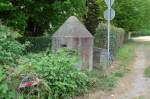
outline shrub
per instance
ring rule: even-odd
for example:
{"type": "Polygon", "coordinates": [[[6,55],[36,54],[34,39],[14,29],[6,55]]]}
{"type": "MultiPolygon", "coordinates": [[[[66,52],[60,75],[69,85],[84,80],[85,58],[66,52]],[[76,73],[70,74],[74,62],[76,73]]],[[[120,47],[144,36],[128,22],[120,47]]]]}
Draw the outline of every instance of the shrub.
{"type": "Polygon", "coordinates": [[[13,72],[14,68],[13,66],[16,66],[19,58],[20,58],[22,54],[23,55],[25,50],[26,44],[21,44],[15,40],[14,34],[17,34],[17,32],[13,31],[7,27],[0,24],[0,99],[14,99],[16,97],[15,88],[14,86],[15,82],[12,82],[11,73],[13,72]]]}
{"type": "Polygon", "coordinates": [[[22,55],[25,50],[25,47],[26,45],[21,44],[15,40],[16,39],[11,36],[11,35],[15,32],[6,27],[2,25],[0,25],[0,64],[11,64],[16,62],[16,61],[20,56],[21,55],[22,55]]]}
{"type": "Polygon", "coordinates": [[[16,39],[23,44],[27,41],[28,41],[32,44],[29,46],[28,46],[26,50],[29,52],[35,52],[46,51],[46,50],[51,48],[51,36],[43,36],[39,37],[23,37],[16,39]]]}
{"type": "Polygon", "coordinates": [[[56,53],[52,53],[49,51],[47,51],[36,54],[31,53],[26,55],[24,53],[27,45],[26,44],[22,44],[16,41],[14,37],[10,36],[15,32],[6,27],[2,25],[0,25],[0,99],[14,99],[18,98],[19,99],[38,99],[36,98],[45,99],[64,99],[72,97],[70,96],[78,95],[82,93],[87,91],[90,86],[89,80],[87,75],[76,68],[77,57],[76,53],[73,52],[75,51],[60,51],[56,53]],[[35,86],[25,88],[21,89],[19,87],[22,82],[25,78],[30,76],[35,77],[39,79],[39,83],[35,86]]]}
{"type": "Polygon", "coordinates": [[[150,66],[146,68],[144,72],[145,76],[149,78],[150,78],[150,66]]]}
{"type": "Polygon", "coordinates": [[[12,71],[11,72],[12,68],[5,68],[7,67],[3,68],[4,67],[0,65],[0,99],[15,99],[16,95],[15,87],[13,85],[15,84],[12,83],[10,75],[11,75],[12,71]]]}
{"type": "MultiPolygon", "coordinates": [[[[123,44],[125,32],[123,29],[112,26],[111,26],[110,41],[110,48],[113,53],[115,53],[119,47],[123,44]]],[[[95,46],[98,47],[107,49],[107,25],[106,24],[102,24],[101,22],[97,28],[95,36],[95,46]]]]}
{"type": "Polygon", "coordinates": [[[136,37],[137,36],[149,36],[150,34],[150,30],[146,29],[140,29],[142,30],[132,32],[132,36],[136,37]]]}
{"type": "Polygon", "coordinates": [[[20,64],[21,64],[18,69],[17,69],[15,74],[17,78],[17,75],[21,76],[22,75],[29,75],[36,74],[38,78],[39,78],[44,81],[43,82],[47,84],[47,85],[50,90],[48,90],[48,93],[44,94],[45,93],[43,90],[42,92],[40,88],[39,90],[40,94],[43,94],[45,95],[41,97],[45,97],[50,96],[53,98],[51,99],[61,99],[65,98],[65,99],[75,95],[78,95],[82,93],[87,91],[90,86],[89,80],[87,75],[86,75],[80,71],[75,67],[75,63],[77,62],[77,58],[69,54],[69,55],[64,52],[65,51],[61,51],[55,54],[54,54],[47,52],[48,53],[32,54],[28,55],[20,64]]]}

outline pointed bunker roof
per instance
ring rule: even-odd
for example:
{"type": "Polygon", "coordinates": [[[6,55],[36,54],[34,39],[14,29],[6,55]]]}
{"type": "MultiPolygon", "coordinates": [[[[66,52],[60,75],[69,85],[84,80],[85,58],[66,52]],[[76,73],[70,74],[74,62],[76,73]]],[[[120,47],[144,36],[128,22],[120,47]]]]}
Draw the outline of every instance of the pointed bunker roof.
{"type": "Polygon", "coordinates": [[[72,37],[87,38],[93,38],[92,34],[88,31],[84,25],[74,16],[72,16],[68,18],[65,22],[53,35],[53,37],[72,37]]]}

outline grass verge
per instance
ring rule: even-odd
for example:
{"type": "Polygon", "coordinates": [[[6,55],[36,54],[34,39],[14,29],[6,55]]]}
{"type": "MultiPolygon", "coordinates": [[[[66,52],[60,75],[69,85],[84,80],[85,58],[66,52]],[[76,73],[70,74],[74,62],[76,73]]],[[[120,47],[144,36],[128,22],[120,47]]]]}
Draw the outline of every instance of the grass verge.
{"type": "Polygon", "coordinates": [[[146,68],[144,72],[145,76],[149,78],[150,78],[150,66],[146,68]]]}
{"type": "MultiPolygon", "coordinates": [[[[146,67],[148,68],[145,68],[144,73],[145,77],[150,78],[150,66],[146,67]]],[[[150,43],[149,42],[145,42],[147,43],[143,43],[147,46],[148,46],[147,51],[148,52],[150,51],[150,43]]],[[[149,61],[150,57],[150,54],[148,53],[147,54],[148,57],[147,57],[149,61]]],[[[149,64],[149,62],[147,63],[149,64]]]]}
{"type": "Polygon", "coordinates": [[[118,62],[118,63],[114,65],[115,69],[116,70],[111,71],[109,74],[105,75],[104,76],[104,71],[100,70],[94,70],[88,73],[89,76],[92,80],[93,86],[97,91],[97,89],[106,90],[111,90],[117,85],[117,81],[122,77],[129,72],[130,68],[129,69],[129,65],[134,59],[135,55],[136,43],[135,43],[131,41],[132,42],[129,42],[124,45],[119,49],[114,58],[116,62],[117,60],[118,62]]]}

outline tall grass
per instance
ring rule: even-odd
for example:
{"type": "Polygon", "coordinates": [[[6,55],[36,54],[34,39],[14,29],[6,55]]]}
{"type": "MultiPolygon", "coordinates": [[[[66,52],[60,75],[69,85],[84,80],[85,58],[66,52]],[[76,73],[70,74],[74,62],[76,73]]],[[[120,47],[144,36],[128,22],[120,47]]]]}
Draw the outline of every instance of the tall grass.
{"type": "Polygon", "coordinates": [[[132,42],[128,42],[119,49],[115,56],[115,61],[119,61],[115,68],[118,68],[116,69],[110,73],[106,75],[102,74],[105,72],[101,70],[95,70],[89,73],[88,72],[89,77],[93,80],[93,85],[96,89],[107,90],[112,90],[117,85],[117,81],[127,73],[128,73],[129,69],[127,68],[129,68],[129,64],[134,60],[135,55],[136,43],[132,42]]]}
{"type": "Polygon", "coordinates": [[[115,59],[119,61],[120,62],[119,66],[121,67],[119,68],[125,67],[122,69],[128,68],[128,65],[134,60],[135,54],[136,45],[137,45],[135,42],[131,41],[129,42],[120,48],[117,53],[115,57],[115,59]]]}
{"type": "Polygon", "coordinates": [[[150,66],[146,68],[144,72],[145,76],[149,78],[150,78],[150,66]]]}

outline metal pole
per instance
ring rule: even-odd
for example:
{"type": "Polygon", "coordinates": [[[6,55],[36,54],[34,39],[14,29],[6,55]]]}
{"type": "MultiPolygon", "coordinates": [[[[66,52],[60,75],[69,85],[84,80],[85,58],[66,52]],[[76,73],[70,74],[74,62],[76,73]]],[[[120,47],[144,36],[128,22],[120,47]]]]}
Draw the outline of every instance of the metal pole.
{"type": "Polygon", "coordinates": [[[108,21],[108,40],[107,45],[108,43],[107,48],[107,62],[109,66],[110,62],[110,23],[111,11],[110,11],[111,9],[111,0],[110,1],[108,8],[110,12],[110,14],[108,15],[110,15],[108,21]]]}
{"type": "Polygon", "coordinates": [[[108,20],[108,36],[107,49],[107,57],[108,65],[111,63],[108,61],[110,61],[109,56],[110,58],[110,20],[108,20]]]}

